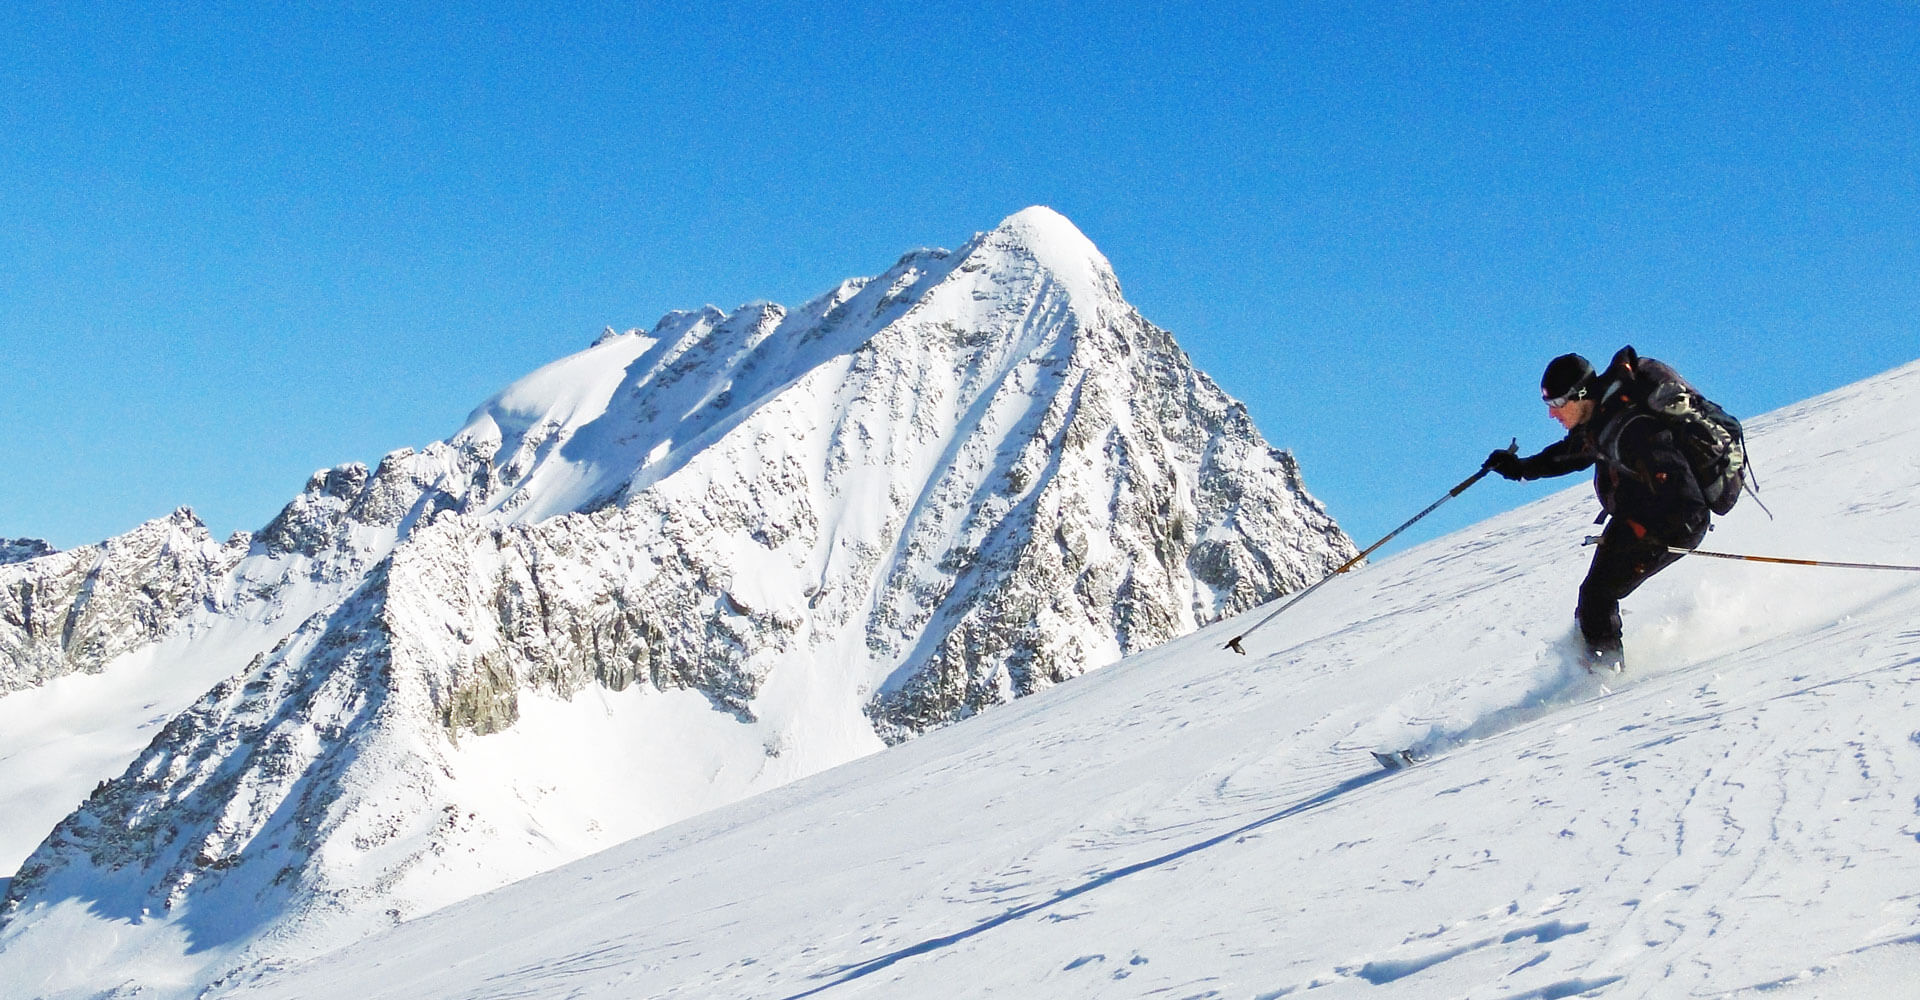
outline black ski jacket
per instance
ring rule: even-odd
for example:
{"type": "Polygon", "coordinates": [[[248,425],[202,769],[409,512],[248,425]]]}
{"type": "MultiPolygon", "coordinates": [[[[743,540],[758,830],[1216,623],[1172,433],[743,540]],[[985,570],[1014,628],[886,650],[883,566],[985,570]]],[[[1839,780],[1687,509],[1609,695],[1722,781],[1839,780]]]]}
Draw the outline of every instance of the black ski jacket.
{"type": "Polygon", "coordinates": [[[1667,424],[1638,405],[1632,397],[1633,380],[1617,362],[1599,379],[1605,390],[1591,419],[1571,429],[1565,438],[1532,456],[1517,461],[1517,478],[1529,480],[1565,475],[1595,466],[1594,488],[1606,514],[1637,524],[1636,535],[1659,542],[1675,543],[1696,537],[1709,523],[1711,513],[1691,468],[1667,424]]]}

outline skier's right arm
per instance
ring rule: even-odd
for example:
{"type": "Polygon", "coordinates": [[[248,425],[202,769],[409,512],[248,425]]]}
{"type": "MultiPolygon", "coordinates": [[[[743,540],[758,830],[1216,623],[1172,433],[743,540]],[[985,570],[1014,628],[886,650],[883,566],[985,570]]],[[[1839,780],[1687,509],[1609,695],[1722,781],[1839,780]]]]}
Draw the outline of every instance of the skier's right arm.
{"type": "Polygon", "coordinates": [[[1530,480],[1560,476],[1583,470],[1593,465],[1594,458],[1582,442],[1571,435],[1534,455],[1522,458],[1508,451],[1496,451],[1489,456],[1485,467],[1510,480],[1530,480]]]}

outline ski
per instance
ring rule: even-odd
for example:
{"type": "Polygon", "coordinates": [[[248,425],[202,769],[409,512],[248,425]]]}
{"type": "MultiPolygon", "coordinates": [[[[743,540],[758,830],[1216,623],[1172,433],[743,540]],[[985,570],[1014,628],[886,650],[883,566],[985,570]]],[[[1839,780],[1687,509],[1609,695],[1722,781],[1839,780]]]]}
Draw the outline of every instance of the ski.
{"type": "Polygon", "coordinates": [[[1412,749],[1404,749],[1399,751],[1385,752],[1376,750],[1371,752],[1375,760],[1385,769],[1391,771],[1401,770],[1413,766],[1426,760],[1426,755],[1418,753],[1412,749]]]}
{"type": "Polygon", "coordinates": [[[1476,743],[1518,726],[1536,721],[1551,711],[1579,708],[1612,696],[1624,677],[1623,668],[1615,663],[1583,661],[1582,665],[1591,678],[1586,684],[1590,686],[1585,694],[1575,694],[1570,690],[1557,693],[1550,702],[1537,702],[1539,712],[1496,729],[1474,728],[1468,732],[1443,736],[1420,745],[1394,750],[1369,750],[1373,758],[1386,771],[1398,771],[1426,763],[1460,745],[1476,743]]]}

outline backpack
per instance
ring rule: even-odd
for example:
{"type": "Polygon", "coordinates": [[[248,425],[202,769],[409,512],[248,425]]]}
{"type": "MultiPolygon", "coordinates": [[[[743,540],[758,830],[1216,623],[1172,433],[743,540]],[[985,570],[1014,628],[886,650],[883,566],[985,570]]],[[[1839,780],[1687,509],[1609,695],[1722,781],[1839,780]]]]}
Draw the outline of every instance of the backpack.
{"type": "MultiPolygon", "coordinates": [[[[1747,460],[1742,423],[1717,404],[1703,396],[1672,367],[1656,359],[1639,357],[1629,345],[1615,355],[1607,373],[1626,372],[1625,384],[1619,388],[1636,414],[1651,416],[1668,425],[1699,486],[1709,508],[1717,515],[1725,515],[1734,507],[1747,483],[1747,460]]],[[[1619,435],[1616,429],[1606,449],[1615,465],[1621,464],[1615,451],[1619,435]]],[[[1622,428],[1632,416],[1615,423],[1622,428]]]]}

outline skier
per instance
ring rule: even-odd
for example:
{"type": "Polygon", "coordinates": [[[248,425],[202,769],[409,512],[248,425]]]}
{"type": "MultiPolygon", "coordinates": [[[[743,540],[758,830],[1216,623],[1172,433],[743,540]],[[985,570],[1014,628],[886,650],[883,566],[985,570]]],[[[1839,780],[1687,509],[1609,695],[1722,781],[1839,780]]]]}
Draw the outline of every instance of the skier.
{"type": "Polygon", "coordinates": [[[1588,360],[1577,354],[1561,355],[1547,365],[1540,386],[1551,416],[1567,430],[1566,438],[1525,459],[1510,451],[1494,451],[1484,467],[1512,481],[1561,476],[1595,466],[1595,489],[1603,509],[1600,520],[1607,522],[1579,593],[1576,616],[1586,649],[1588,670],[1624,668],[1619,602],[1654,574],[1680,558],[1669,547],[1696,548],[1710,527],[1710,509],[1692,467],[1678,445],[1671,425],[1657,419],[1635,419],[1646,412],[1636,397],[1633,365],[1638,359],[1630,347],[1617,354],[1605,372],[1597,374],[1588,360]]]}

